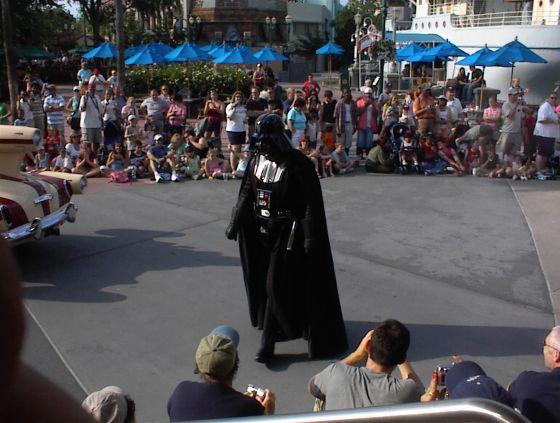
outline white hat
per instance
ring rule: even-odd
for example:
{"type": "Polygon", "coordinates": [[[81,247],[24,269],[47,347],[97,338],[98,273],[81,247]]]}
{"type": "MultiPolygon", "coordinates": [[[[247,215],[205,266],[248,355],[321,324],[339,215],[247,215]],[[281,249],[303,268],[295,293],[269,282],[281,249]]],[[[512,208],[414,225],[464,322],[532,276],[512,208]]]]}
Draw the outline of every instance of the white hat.
{"type": "Polygon", "coordinates": [[[137,119],[135,115],[131,114],[132,115],[129,115],[127,119],[128,119],[128,121],[136,120],[137,119]]]}
{"type": "Polygon", "coordinates": [[[164,140],[162,139],[164,138],[163,135],[159,134],[158,134],[154,136],[154,141],[164,140]]]}

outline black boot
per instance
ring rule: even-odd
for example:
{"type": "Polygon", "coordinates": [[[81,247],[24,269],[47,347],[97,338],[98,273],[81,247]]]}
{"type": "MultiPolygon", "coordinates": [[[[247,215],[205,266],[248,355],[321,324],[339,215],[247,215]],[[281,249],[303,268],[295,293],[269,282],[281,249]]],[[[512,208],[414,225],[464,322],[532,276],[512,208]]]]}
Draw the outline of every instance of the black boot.
{"type": "Polygon", "coordinates": [[[270,343],[272,344],[266,344],[261,346],[255,357],[255,361],[262,363],[268,363],[273,360],[274,354],[274,343],[270,343]]]}

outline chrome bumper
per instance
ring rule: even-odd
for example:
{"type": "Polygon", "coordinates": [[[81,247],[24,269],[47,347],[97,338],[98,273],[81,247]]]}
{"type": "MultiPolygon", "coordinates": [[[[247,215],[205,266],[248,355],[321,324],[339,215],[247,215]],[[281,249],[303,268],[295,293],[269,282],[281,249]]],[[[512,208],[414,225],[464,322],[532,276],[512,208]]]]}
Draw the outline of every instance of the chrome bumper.
{"type": "Polygon", "coordinates": [[[4,239],[10,242],[11,245],[15,245],[31,239],[41,239],[50,234],[66,221],[71,222],[75,221],[78,208],[74,203],[68,203],[56,212],[42,218],[36,218],[30,223],[19,226],[0,234],[0,238],[4,239]]]}

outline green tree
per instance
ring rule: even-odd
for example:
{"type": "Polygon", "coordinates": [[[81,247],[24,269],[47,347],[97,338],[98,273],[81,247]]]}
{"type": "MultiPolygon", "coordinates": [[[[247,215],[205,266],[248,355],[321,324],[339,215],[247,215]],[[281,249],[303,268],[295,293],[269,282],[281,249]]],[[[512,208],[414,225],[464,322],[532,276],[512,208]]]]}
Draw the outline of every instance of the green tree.
{"type": "Polygon", "coordinates": [[[80,9],[86,21],[91,25],[92,31],[92,35],[96,44],[102,41],[101,32],[101,28],[105,22],[114,22],[114,13],[113,0],[68,0],[80,6],[80,9]]]}

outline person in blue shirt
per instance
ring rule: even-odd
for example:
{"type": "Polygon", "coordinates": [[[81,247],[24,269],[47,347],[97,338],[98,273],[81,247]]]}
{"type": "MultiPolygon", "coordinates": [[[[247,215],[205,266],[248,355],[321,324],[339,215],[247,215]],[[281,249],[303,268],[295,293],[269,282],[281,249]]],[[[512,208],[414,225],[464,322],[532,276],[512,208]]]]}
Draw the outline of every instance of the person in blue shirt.
{"type": "Polygon", "coordinates": [[[150,168],[154,174],[155,180],[158,183],[164,180],[161,174],[171,172],[171,180],[175,182],[178,181],[178,177],[176,173],[175,158],[173,152],[169,150],[169,148],[164,145],[164,136],[158,133],[154,138],[154,145],[148,150],[147,154],[150,168]]]}

